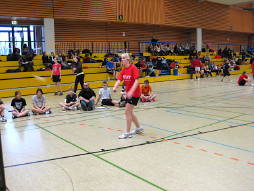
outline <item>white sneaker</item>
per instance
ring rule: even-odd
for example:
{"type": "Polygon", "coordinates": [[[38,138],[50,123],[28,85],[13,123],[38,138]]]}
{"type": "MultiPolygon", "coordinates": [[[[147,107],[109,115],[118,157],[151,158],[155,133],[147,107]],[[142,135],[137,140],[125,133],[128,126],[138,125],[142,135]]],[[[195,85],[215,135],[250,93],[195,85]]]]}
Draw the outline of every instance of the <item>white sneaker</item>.
{"type": "Polygon", "coordinates": [[[7,122],[6,118],[3,116],[2,116],[0,120],[2,122],[7,122]]]}
{"type": "Polygon", "coordinates": [[[143,134],[144,133],[144,129],[142,128],[137,128],[129,133],[132,135],[139,134],[143,134]]]}
{"type": "Polygon", "coordinates": [[[117,137],[120,139],[132,138],[132,137],[131,133],[128,133],[126,132],[121,135],[117,137]]]}

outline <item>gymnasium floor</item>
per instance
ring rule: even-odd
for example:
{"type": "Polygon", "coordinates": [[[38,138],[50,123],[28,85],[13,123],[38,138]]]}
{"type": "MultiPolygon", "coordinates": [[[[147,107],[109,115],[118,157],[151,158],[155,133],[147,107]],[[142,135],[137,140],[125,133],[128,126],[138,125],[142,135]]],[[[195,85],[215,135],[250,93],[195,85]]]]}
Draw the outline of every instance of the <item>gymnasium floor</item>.
{"type": "MultiPolygon", "coordinates": [[[[52,115],[44,116],[33,116],[1,124],[1,128],[4,156],[6,179],[10,191],[145,191],[161,190],[176,191],[252,191],[254,187],[254,89],[250,87],[239,87],[234,83],[226,82],[222,83],[218,77],[213,79],[171,81],[152,84],[154,90],[158,96],[158,101],[154,103],[139,104],[135,111],[145,131],[144,136],[136,136],[132,139],[118,140],[117,137],[125,126],[124,110],[116,108],[104,109],[98,109],[92,112],[61,112],[56,103],[61,99],[52,95],[46,95],[50,104],[54,107],[52,115]],[[136,145],[132,147],[106,152],[107,149],[136,145]],[[148,144],[138,145],[149,141],[148,144]],[[186,137],[180,137],[184,135],[191,135],[186,137]],[[88,152],[97,152],[101,152],[86,154],[88,152]],[[165,139],[159,142],[153,140],[160,140],[165,139]],[[177,138],[172,140],[167,139],[177,138]]],[[[10,99],[4,99],[6,104],[10,104],[10,99]]],[[[27,102],[31,101],[31,96],[27,96],[27,102]]]]}

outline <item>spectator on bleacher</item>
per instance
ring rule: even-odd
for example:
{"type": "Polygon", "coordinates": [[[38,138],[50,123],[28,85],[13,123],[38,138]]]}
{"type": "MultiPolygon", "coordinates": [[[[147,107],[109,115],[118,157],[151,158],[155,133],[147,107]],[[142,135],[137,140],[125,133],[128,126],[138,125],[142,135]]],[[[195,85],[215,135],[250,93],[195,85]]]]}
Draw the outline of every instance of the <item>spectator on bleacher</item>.
{"type": "Polygon", "coordinates": [[[26,55],[22,55],[19,60],[19,67],[22,72],[22,68],[23,68],[23,72],[25,72],[34,71],[33,66],[33,62],[31,57],[32,56],[28,54],[26,55]]]}
{"type": "Polygon", "coordinates": [[[238,83],[239,86],[244,86],[247,82],[247,85],[250,85],[251,84],[251,80],[248,76],[245,71],[242,73],[243,74],[239,76],[238,83]]]}
{"type": "Polygon", "coordinates": [[[83,71],[83,67],[81,63],[80,62],[78,57],[74,57],[73,60],[72,66],[73,70],[76,75],[74,90],[75,94],[78,88],[78,84],[80,83],[82,89],[84,89],[83,85],[84,83],[84,79],[85,75],[83,71]]]}
{"type": "Polygon", "coordinates": [[[219,70],[217,66],[213,63],[209,65],[209,70],[210,68],[211,72],[216,72],[216,75],[219,75],[219,70]]]}
{"type": "Polygon", "coordinates": [[[152,77],[156,76],[153,66],[154,65],[150,62],[147,66],[147,75],[148,77],[152,77]]]}
{"type": "Polygon", "coordinates": [[[149,85],[149,81],[147,80],[145,80],[144,83],[145,84],[140,87],[141,89],[141,96],[140,98],[142,102],[154,102],[156,97],[156,96],[157,95],[153,94],[151,86],[149,85]]]}
{"type": "Polygon", "coordinates": [[[116,67],[116,68],[120,66],[120,61],[121,61],[118,55],[119,54],[115,54],[112,59],[112,61],[116,67]]]}
{"type": "Polygon", "coordinates": [[[66,60],[66,56],[62,53],[58,55],[58,61],[60,65],[61,63],[62,69],[70,69],[70,64],[69,66],[66,60]]]}
{"type": "Polygon", "coordinates": [[[14,48],[14,50],[12,54],[7,55],[7,61],[19,61],[20,57],[21,57],[20,53],[20,49],[18,48],[14,48]]]}
{"type": "Polygon", "coordinates": [[[50,56],[48,57],[49,61],[52,65],[54,64],[54,60],[55,56],[54,52],[51,52],[50,56]]]}
{"type": "Polygon", "coordinates": [[[24,44],[22,47],[22,55],[25,55],[30,54],[29,48],[27,44],[24,44]]]}
{"type": "Polygon", "coordinates": [[[204,69],[204,75],[205,73],[206,77],[209,77],[209,74],[212,78],[212,72],[208,65],[204,65],[203,71],[204,69]]]}
{"type": "Polygon", "coordinates": [[[66,94],[65,102],[62,102],[58,104],[62,107],[63,111],[69,110],[73,110],[78,109],[79,103],[77,99],[77,95],[74,92],[73,88],[70,88],[67,95],[66,94]]]}
{"type": "Polygon", "coordinates": [[[43,96],[43,92],[42,89],[38,88],[36,91],[36,96],[35,94],[32,98],[33,107],[32,111],[34,115],[41,114],[39,115],[44,114],[49,114],[53,113],[51,111],[51,107],[46,105],[46,98],[47,97],[43,96]]]}
{"type": "Polygon", "coordinates": [[[54,62],[53,66],[52,64],[52,69],[51,78],[52,80],[55,84],[55,88],[56,90],[55,95],[58,95],[59,93],[60,96],[63,95],[61,81],[61,67],[62,67],[60,63],[59,62],[58,57],[55,57],[54,62]]]}
{"type": "Polygon", "coordinates": [[[112,62],[108,61],[106,64],[107,73],[112,74],[115,80],[116,78],[116,65],[112,62]]]}
{"type": "Polygon", "coordinates": [[[49,58],[46,53],[47,52],[43,52],[42,59],[43,65],[44,65],[46,69],[51,69],[52,68],[52,64],[49,59],[49,58]]]}
{"type": "Polygon", "coordinates": [[[94,110],[96,95],[94,91],[90,88],[89,89],[89,85],[88,83],[84,83],[83,85],[84,89],[81,90],[78,96],[79,98],[82,110],[87,111],[89,111],[94,110]]]}
{"type": "Polygon", "coordinates": [[[3,102],[0,98],[0,121],[3,122],[7,122],[7,121],[4,114],[5,110],[5,107],[3,102]]]}
{"type": "Polygon", "coordinates": [[[102,105],[111,106],[117,106],[118,108],[119,104],[117,101],[112,100],[110,88],[108,88],[108,85],[106,81],[103,81],[103,85],[101,89],[100,87],[99,94],[99,95],[96,102],[96,104],[97,106],[99,102],[101,99],[101,105],[104,106],[102,105]]]}
{"type": "Polygon", "coordinates": [[[29,116],[29,110],[28,110],[24,107],[28,104],[26,104],[26,101],[23,97],[22,99],[21,93],[20,91],[16,91],[15,93],[15,97],[11,102],[11,106],[13,107],[12,116],[13,119],[26,116],[29,116]]]}
{"type": "Polygon", "coordinates": [[[159,44],[158,43],[155,47],[154,51],[154,55],[159,56],[161,55],[161,48],[159,44]]]}
{"type": "Polygon", "coordinates": [[[220,47],[219,50],[217,52],[218,55],[221,56],[222,56],[222,49],[220,47]]]}

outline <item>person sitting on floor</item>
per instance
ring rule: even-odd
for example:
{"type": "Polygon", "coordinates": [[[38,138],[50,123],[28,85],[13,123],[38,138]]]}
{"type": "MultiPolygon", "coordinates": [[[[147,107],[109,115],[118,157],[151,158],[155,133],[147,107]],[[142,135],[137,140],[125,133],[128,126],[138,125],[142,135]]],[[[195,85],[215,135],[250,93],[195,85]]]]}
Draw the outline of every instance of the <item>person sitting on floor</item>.
{"type": "Polygon", "coordinates": [[[239,86],[243,86],[247,83],[249,86],[251,84],[251,80],[248,76],[245,71],[242,73],[242,76],[241,74],[238,80],[238,84],[239,86]]]}
{"type": "Polygon", "coordinates": [[[44,114],[49,114],[53,113],[51,111],[51,107],[46,105],[46,99],[44,95],[43,97],[43,93],[42,89],[38,88],[36,92],[36,96],[35,94],[32,98],[33,107],[32,111],[34,115],[41,114],[39,115],[44,114]]]}
{"type": "Polygon", "coordinates": [[[86,111],[90,111],[95,109],[94,108],[96,96],[95,92],[90,88],[89,89],[89,85],[88,83],[84,83],[83,88],[85,88],[81,90],[78,96],[79,98],[82,110],[86,111]]]}
{"type": "Polygon", "coordinates": [[[0,98],[0,121],[3,122],[7,122],[7,121],[4,115],[5,107],[3,102],[0,98]]]}
{"type": "Polygon", "coordinates": [[[108,89],[108,85],[106,81],[103,81],[103,86],[99,91],[99,95],[97,99],[96,105],[98,104],[100,100],[102,100],[101,103],[102,107],[103,105],[110,106],[119,106],[118,102],[117,101],[113,101],[111,97],[111,92],[109,87],[108,89]]]}
{"type": "Polygon", "coordinates": [[[30,114],[29,115],[29,110],[28,110],[24,107],[28,104],[26,104],[26,100],[24,98],[23,99],[20,91],[16,91],[15,94],[15,98],[12,100],[11,105],[13,107],[12,116],[13,119],[21,117],[29,116],[30,114]]]}
{"type": "Polygon", "coordinates": [[[63,111],[69,110],[73,110],[78,109],[79,103],[77,100],[77,96],[74,92],[74,89],[72,88],[70,88],[67,95],[66,96],[65,102],[62,102],[58,104],[63,108],[63,111]]]}
{"type": "Polygon", "coordinates": [[[150,85],[149,86],[149,82],[150,81],[146,80],[144,81],[144,85],[141,86],[141,96],[140,98],[142,102],[150,102],[155,101],[155,99],[156,95],[152,93],[152,89],[150,85]]]}

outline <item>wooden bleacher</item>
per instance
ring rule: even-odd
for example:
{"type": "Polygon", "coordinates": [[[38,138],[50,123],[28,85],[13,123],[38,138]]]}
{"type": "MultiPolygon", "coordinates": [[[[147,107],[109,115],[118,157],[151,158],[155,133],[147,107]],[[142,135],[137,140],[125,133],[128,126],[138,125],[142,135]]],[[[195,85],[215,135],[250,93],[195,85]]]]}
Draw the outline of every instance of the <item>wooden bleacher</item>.
{"type": "MultiPolygon", "coordinates": [[[[10,73],[6,73],[7,69],[18,69],[18,61],[6,61],[6,57],[2,56],[1,55],[0,60],[0,97],[9,97],[14,95],[14,93],[17,89],[21,91],[23,95],[30,95],[35,94],[35,92],[38,87],[42,88],[45,93],[50,93],[55,91],[54,84],[50,78],[51,71],[40,71],[28,72],[10,73]]],[[[101,87],[103,81],[108,79],[109,86],[113,86],[115,82],[114,80],[110,80],[110,74],[106,73],[106,69],[101,67],[101,63],[84,63],[83,65],[85,73],[85,81],[89,82],[91,88],[97,88],[101,87]]],[[[144,80],[149,79],[150,83],[157,82],[174,80],[183,79],[190,79],[190,75],[187,72],[187,68],[183,68],[188,66],[190,62],[187,56],[166,56],[166,58],[178,61],[180,63],[179,74],[178,76],[171,75],[167,76],[161,76],[146,78],[140,78],[139,80],[142,84],[144,80]]],[[[74,84],[75,76],[72,70],[68,69],[69,70],[62,70],[62,79],[63,91],[67,91],[71,86],[72,88],[74,84]]],[[[43,68],[41,57],[41,55],[37,55],[34,59],[34,68],[36,69],[43,68]]],[[[241,70],[229,72],[232,74],[240,74],[244,70],[250,73],[250,65],[240,65],[241,70]]],[[[214,56],[211,56],[212,60],[216,65],[220,65],[223,63],[223,59],[215,59],[214,56]]],[[[104,54],[98,54],[96,59],[103,59],[104,54]]]]}

